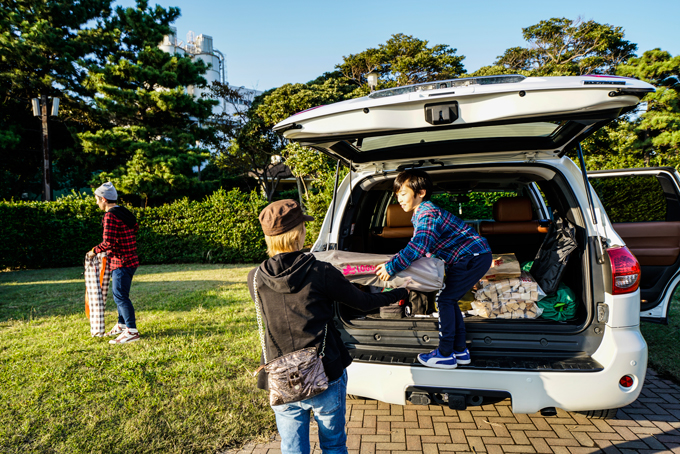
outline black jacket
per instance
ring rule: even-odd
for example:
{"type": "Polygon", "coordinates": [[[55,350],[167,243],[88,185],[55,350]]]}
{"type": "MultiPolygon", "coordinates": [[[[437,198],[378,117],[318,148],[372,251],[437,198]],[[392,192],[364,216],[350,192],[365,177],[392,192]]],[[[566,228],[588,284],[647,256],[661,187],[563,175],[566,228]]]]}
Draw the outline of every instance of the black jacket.
{"type": "MultiPolygon", "coordinates": [[[[265,342],[268,361],[297,350],[313,346],[320,352],[324,333],[324,326],[328,326],[323,362],[329,381],[337,380],[352,360],[341,339],[340,334],[333,324],[333,301],[340,302],[363,311],[367,311],[408,298],[406,289],[396,289],[389,292],[373,294],[362,292],[349,282],[338,270],[328,263],[319,261],[312,255],[299,252],[291,252],[277,255],[260,264],[257,280],[260,301],[263,309],[263,323],[265,327],[265,342]]],[[[248,276],[248,285],[254,301],[253,279],[256,269],[252,269],[248,276]]],[[[258,378],[258,387],[266,389],[266,375],[262,372],[258,378]]]]}

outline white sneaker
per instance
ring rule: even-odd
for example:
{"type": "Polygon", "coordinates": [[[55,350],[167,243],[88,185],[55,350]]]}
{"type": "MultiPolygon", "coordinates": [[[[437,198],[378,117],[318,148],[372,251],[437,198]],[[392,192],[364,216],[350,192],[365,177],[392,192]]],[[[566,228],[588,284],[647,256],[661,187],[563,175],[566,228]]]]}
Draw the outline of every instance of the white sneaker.
{"type": "Polygon", "coordinates": [[[141,338],[139,332],[132,333],[126,328],[116,339],[108,341],[111,344],[122,344],[137,341],[141,338]]]}
{"type": "Polygon", "coordinates": [[[107,336],[117,336],[123,332],[126,328],[126,326],[118,323],[116,323],[112,329],[104,335],[107,336]]]}

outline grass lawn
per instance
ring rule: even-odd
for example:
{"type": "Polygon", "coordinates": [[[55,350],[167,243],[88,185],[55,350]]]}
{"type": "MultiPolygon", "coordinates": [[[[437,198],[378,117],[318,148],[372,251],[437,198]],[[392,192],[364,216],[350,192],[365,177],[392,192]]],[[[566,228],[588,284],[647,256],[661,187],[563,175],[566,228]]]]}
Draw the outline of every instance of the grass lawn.
{"type": "MultiPolygon", "coordinates": [[[[253,265],[164,265],[141,267],[133,280],[131,297],[135,305],[142,340],[129,345],[111,346],[106,338],[91,338],[84,314],[84,281],[82,268],[51,269],[0,273],[0,453],[36,452],[73,453],[218,452],[250,440],[266,440],[275,429],[275,422],[265,393],[255,388],[255,379],[249,374],[258,366],[259,348],[254,308],[245,284],[246,274],[253,265]]],[[[643,322],[642,331],[649,345],[649,366],[680,383],[680,322],[680,309],[675,294],[668,326],[643,322]]],[[[110,297],[107,306],[107,329],[116,322],[115,305],[110,297]]]]}
{"type": "MultiPolygon", "coordinates": [[[[259,350],[254,307],[244,282],[250,265],[166,265],[141,267],[133,281],[131,293],[142,338],[139,342],[120,346],[108,345],[108,338],[91,338],[84,312],[84,280],[82,267],[0,273],[0,453],[36,452],[73,453],[216,452],[252,439],[267,438],[276,428],[265,392],[255,389],[255,379],[249,374],[258,366],[259,350]]],[[[110,293],[107,305],[106,325],[109,329],[118,318],[110,293]]]]}
{"type": "Polygon", "coordinates": [[[662,325],[646,322],[642,322],[641,327],[642,334],[647,342],[649,349],[649,360],[648,365],[656,371],[677,383],[680,384],[680,348],[677,347],[680,345],[680,289],[675,292],[670,308],[668,325],[662,325]]]}

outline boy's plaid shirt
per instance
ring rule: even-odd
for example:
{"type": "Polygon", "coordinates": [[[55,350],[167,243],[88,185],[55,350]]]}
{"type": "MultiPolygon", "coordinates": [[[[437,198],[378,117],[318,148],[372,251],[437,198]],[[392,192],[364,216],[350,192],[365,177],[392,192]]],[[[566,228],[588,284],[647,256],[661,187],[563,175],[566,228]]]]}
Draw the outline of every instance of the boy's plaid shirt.
{"type": "Polygon", "coordinates": [[[413,262],[429,253],[445,261],[447,265],[455,263],[466,256],[491,252],[488,242],[460,219],[429,201],[424,201],[416,208],[412,217],[412,221],[414,228],[414,235],[406,247],[398,253],[384,266],[390,276],[409,267],[413,262]]]}
{"type": "Polygon", "coordinates": [[[139,267],[139,262],[136,249],[136,233],[138,229],[138,223],[132,228],[128,227],[112,213],[106,212],[102,222],[104,227],[103,236],[103,242],[98,245],[93,249],[95,253],[107,251],[111,269],[114,270],[123,267],[139,267]]]}

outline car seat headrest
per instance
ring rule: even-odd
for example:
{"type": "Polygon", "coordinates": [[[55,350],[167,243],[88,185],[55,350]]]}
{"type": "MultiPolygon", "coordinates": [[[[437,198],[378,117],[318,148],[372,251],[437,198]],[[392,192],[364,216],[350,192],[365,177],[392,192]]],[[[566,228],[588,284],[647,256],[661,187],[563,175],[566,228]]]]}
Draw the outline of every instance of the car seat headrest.
{"type": "Polygon", "coordinates": [[[511,222],[532,221],[532,208],[530,199],[527,197],[502,197],[493,204],[493,217],[496,222],[511,222]]]}

